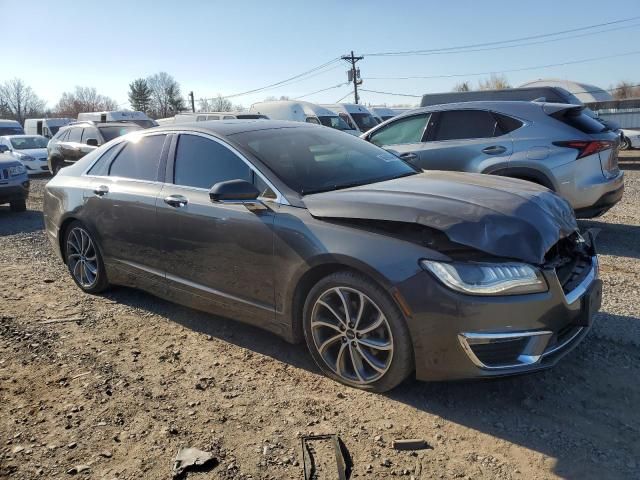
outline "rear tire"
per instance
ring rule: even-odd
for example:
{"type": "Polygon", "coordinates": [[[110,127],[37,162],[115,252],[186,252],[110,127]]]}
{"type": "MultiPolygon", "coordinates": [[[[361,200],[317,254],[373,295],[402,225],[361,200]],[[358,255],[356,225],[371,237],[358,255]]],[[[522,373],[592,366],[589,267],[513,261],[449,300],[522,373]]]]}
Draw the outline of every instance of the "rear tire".
{"type": "Polygon", "coordinates": [[[57,159],[52,161],[51,174],[55,177],[62,168],[63,168],[64,164],[63,165],[63,160],[57,160],[57,159]]]}
{"type": "Polygon", "coordinates": [[[64,257],[69,271],[76,284],[84,291],[88,293],[98,293],[108,288],[109,284],[100,249],[95,239],[84,225],[78,221],[74,221],[67,228],[64,235],[64,257]]]}
{"type": "Polygon", "coordinates": [[[26,201],[25,199],[21,199],[19,200],[15,200],[10,202],[10,210],[13,212],[22,212],[26,211],[26,201]]]}
{"type": "Polygon", "coordinates": [[[404,317],[388,294],[371,280],[354,272],[342,271],[331,274],[320,280],[311,290],[306,299],[303,312],[303,327],[306,343],[315,362],[327,376],[341,383],[357,388],[374,392],[384,392],[392,389],[405,380],[414,369],[413,348],[409,332],[404,317]]]}

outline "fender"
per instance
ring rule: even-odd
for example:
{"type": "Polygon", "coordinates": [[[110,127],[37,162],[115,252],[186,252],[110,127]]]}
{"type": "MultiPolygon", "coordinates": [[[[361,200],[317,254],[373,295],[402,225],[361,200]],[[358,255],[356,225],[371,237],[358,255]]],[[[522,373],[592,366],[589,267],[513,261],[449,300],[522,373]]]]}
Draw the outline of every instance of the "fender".
{"type": "Polygon", "coordinates": [[[547,175],[533,168],[525,167],[511,167],[505,168],[501,167],[493,168],[490,167],[481,173],[522,179],[532,181],[541,185],[555,192],[555,187],[547,175]]]}

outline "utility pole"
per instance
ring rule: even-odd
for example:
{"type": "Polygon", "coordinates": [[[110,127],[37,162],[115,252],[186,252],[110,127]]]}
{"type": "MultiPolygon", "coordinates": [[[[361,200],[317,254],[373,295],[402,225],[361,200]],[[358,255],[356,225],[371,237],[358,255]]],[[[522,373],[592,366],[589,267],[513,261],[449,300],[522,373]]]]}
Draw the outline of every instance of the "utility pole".
{"type": "Polygon", "coordinates": [[[352,50],[350,55],[344,55],[340,58],[351,64],[351,70],[348,71],[348,78],[349,82],[353,82],[354,90],[354,99],[356,104],[359,104],[359,99],[357,87],[362,84],[362,80],[360,77],[360,72],[359,68],[356,68],[356,63],[364,58],[363,56],[356,57],[352,50]]]}
{"type": "Polygon", "coordinates": [[[190,100],[191,100],[192,112],[195,113],[195,108],[194,93],[192,90],[189,94],[190,100]]]}

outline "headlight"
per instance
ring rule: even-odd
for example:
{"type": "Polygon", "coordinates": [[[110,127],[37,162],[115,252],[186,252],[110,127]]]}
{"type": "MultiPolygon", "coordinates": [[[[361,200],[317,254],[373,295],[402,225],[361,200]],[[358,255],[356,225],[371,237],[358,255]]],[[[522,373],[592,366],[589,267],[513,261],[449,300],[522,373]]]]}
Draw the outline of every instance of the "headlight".
{"type": "Polygon", "coordinates": [[[510,295],[543,292],[547,291],[548,287],[540,271],[531,265],[520,263],[501,263],[493,264],[487,263],[439,262],[428,260],[421,260],[420,265],[433,274],[444,284],[454,290],[468,294],[477,295],[490,295],[505,294],[510,295]]]}
{"type": "Polygon", "coordinates": [[[26,168],[22,165],[16,165],[18,166],[13,166],[9,168],[9,172],[10,176],[15,176],[20,175],[26,173],[26,168]]]}
{"type": "Polygon", "coordinates": [[[35,160],[35,158],[30,156],[30,155],[22,153],[18,153],[17,156],[19,160],[24,161],[31,161],[35,160]]]}

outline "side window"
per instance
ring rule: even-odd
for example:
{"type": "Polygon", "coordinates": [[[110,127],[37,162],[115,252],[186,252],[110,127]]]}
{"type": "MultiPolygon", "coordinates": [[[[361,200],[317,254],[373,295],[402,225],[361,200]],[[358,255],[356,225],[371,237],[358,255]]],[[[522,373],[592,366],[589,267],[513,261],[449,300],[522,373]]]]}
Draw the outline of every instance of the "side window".
{"type": "Polygon", "coordinates": [[[199,115],[196,117],[196,121],[204,121],[206,120],[206,116],[202,115],[199,115]]]}
{"type": "Polygon", "coordinates": [[[98,140],[100,139],[97,128],[85,128],[82,135],[82,143],[86,143],[87,139],[92,138],[98,140]]]}
{"type": "Polygon", "coordinates": [[[84,129],[81,127],[77,127],[75,128],[71,128],[70,131],[69,136],[67,141],[80,143],[82,138],[82,133],[84,129]]]}
{"type": "Polygon", "coordinates": [[[421,142],[428,121],[431,115],[429,114],[423,114],[400,119],[384,127],[370,136],[370,142],[376,145],[380,146],[400,144],[415,143],[421,142]]]}
{"type": "Polygon", "coordinates": [[[318,119],[314,117],[306,117],[306,123],[309,123],[316,124],[320,125],[320,123],[318,119]]]}
{"type": "Polygon", "coordinates": [[[354,124],[351,118],[351,117],[344,113],[339,113],[339,115],[347,124],[352,129],[356,129],[357,131],[357,127],[354,124]]]}
{"type": "Polygon", "coordinates": [[[236,117],[234,116],[225,115],[223,118],[223,120],[234,119],[236,119],[236,117]]]}
{"type": "Polygon", "coordinates": [[[495,136],[497,124],[496,120],[490,112],[478,110],[461,110],[457,111],[447,111],[441,112],[436,126],[434,140],[439,141],[445,140],[464,139],[489,138],[495,136]]]}
{"type": "Polygon", "coordinates": [[[152,181],[157,181],[159,163],[166,135],[153,135],[151,136],[141,137],[137,142],[129,141],[119,153],[109,168],[109,175],[133,179],[152,181]]]}
{"type": "Polygon", "coordinates": [[[523,122],[515,118],[499,113],[493,112],[494,117],[496,118],[498,127],[496,132],[496,136],[503,135],[511,132],[519,128],[523,125],[523,122]]]}
{"type": "Polygon", "coordinates": [[[220,118],[220,116],[216,115],[209,115],[208,117],[207,115],[207,120],[219,120],[220,118]]]}
{"type": "Polygon", "coordinates": [[[193,135],[180,135],[176,152],[174,171],[174,184],[179,185],[208,189],[218,182],[237,179],[253,182],[253,172],[245,162],[225,146],[212,140],[193,135]]]}
{"type": "Polygon", "coordinates": [[[109,165],[115,156],[120,150],[123,144],[119,143],[120,144],[115,145],[102,155],[94,165],[87,171],[87,175],[99,176],[103,176],[107,175],[108,171],[109,165]]]}

